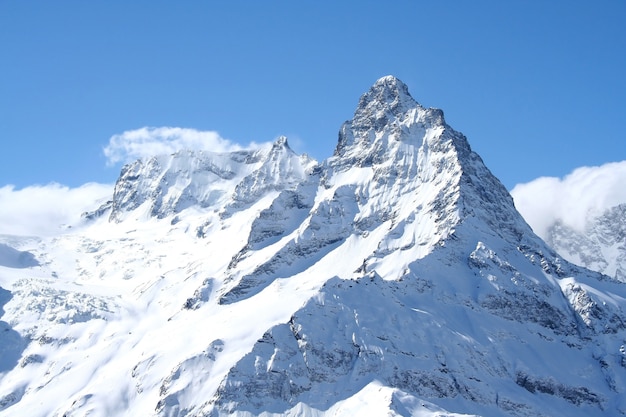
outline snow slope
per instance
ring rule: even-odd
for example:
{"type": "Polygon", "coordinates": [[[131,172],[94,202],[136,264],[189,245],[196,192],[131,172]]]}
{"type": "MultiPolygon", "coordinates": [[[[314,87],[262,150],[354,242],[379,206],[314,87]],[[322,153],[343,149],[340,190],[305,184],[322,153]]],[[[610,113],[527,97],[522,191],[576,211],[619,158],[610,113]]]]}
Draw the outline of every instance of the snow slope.
{"type": "Polygon", "coordinates": [[[381,78],[361,98],[352,120],[342,125],[335,154],[321,164],[293,153],[283,137],[270,148],[221,154],[185,151],[134,162],[123,169],[110,202],[81,218],[67,233],[50,239],[1,237],[8,254],[29,253],[36,264],[0,263],[0,290],[3,359],[0,363],[0,414],[39,416],[220,416],[320,416],[353,415],[435,416],[446,415],[577,416],[626,414],[626,284],[568,263],[535,235],[517,212],[508,193],[469,146],[465,137],[446,124],[441,110],[421,107],[400,80],[390,76],[381,78]]]}
{"type": "Polygon", "coordinates": [[[26,268],[34,266],[38,264],[36,260],[32,254],[28,252],[24,251],[19,251],[8,245],[4,243],[0,243],[0,266],[12,268],[26,268]]]}

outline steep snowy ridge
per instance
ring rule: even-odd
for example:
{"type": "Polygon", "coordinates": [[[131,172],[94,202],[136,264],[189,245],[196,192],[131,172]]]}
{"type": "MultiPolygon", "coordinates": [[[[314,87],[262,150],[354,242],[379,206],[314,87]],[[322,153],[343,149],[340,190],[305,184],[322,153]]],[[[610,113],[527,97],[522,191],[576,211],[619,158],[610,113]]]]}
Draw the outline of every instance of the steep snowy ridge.
{"type": "Polygon", "coordinates": [[[446,124],[442,110],[421,107],[397,77],[382,77],[361,97],[353,118],[342,125],[334,155],[321,163],[294,154],[283,137],[265,148],[221,154],[186,150],[135,162],[123,168],[111,201],[93,212],[66,233],[50,240],[0,236],[0,254],[10,261],[0,263],[1,315],[0,412],[9,415],[52,416],[156,415],[161,416],[336,416],[341,415],[442,416],[626,416],[626,284],[568,263],[535,235],[517,212],[508,193],[469,146],[466,138],[446,124]],[[27,263],[13,262],[20,253],[29,258],[27,263]]]}

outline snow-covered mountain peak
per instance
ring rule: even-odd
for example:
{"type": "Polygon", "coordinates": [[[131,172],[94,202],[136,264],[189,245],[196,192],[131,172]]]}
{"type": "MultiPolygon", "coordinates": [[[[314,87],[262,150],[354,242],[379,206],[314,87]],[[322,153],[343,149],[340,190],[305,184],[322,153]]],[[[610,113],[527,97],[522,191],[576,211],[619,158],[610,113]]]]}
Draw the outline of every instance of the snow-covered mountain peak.
{"type": "Polygon", "coordinates": [[[378,79],[371,88],[361,96],[352,121],[352,127],[361,131],[366,131],[372,128],[379,130],[390,122],[404,113],[409,109],[419,106],[409,93],[408,88],[404,83],[395,77],[391,76],[388,76],[378,79]]]}
{"type": "Polygon", "coordinates": [[[413,99],[409,93],[408,88],[403,82],[392,76],[386,76],[376,81],[369,91],[362,95],[355,111],[353,119],[344,123],[339,132],[339,140],[334,154],[345,159],[344,163],[350,164],[354,162],[361,163],[369,158],[381,160],[389,157],[385,154],[387,150],[394,151],[394,141],[412,141],[412,145],[420,146],[422,141],[428,136],[432,139],[439,137],[439,133],[445,128],[442,111],[438,109],[424,108],[413,99]]]}
{"type": "Polygon", "coordinates": [[[110,219],[118,222],[127,217],[128,213],[140,210],[145,215],[161,218],[178,213],[187,208],[194,207],[204,209],[210,208],[220,210],[233,205],[239,206],[253,202],[269,191],[276,191],[293,186],[303,180],[310,169],[318,163],[305,155],[299,156],[290,148],[286,137],[281,136],[271,145],[265,145],[256,149],[244,150],[226,153],[217,153],[205,151],[182,150],[170,155],[159,155],[152,158],[138,160],[123,167],[115,188],[112,200],[88,216],[110,212],[110,219]]]}
{"type": "Polygon", "coordinates": [[[267,153],[264,152],[261,158],[264,160],[263,165],[272,164],[283,164],[292,159],[296,159],[297,160],[302,159],[304,162],[308,157],[304,156],[300,156],[295,153],[290,147],[286,136],[280,136],[273,142],[267,153]]]}
{"type": "Polygon", "coordinates": [[[390,76],[379,79],[361,98],[353,119],[346,122],[341,127],[335,154],[327,162],[330,169],[338,178],[346,178],[341,172],[370,172],[370,179],[381,188],[380,198],[389,201],[404,198],[404,194],[416,194],[415,205],[421,207],[420,218],[438,218],[438,233],[431,233],[430,245],[451,234],[464,219],[473,218],[474,227],[488,230],[495,235],[506,234],[517,241],[523,236],[534,236],[515,208],[513,202],[506,189],[485,166],[480,157],[473,151],[464,135],[456,131],[446,124],[442,110],[422,107],[411,97],[405,84],[396,78],[390,76]],[[479,226],[475,219],[480,219],[479,226]]]}
{"type": "Polygon", "coordinates": [[[408,106],[412,106],[416,103],[409,93],[407,85],[394,76],[389,75],[378,79],[366,93],[361,96],[359,104],[359,109],[364,109],[368,107],[388,105],[392,109],[406,103],[408,106]]]}
{"type": "Polygon", "coordinates": [[[444,123],[442,112],[417,105],[399,79],[384,77],[361,100],[353,119],[343,125],[336,154],[320,164],[292,152],[284,136],[260,148],[221,154],[186,150],[134,162],[123,168],[111,202],[89,216],[109,214],[113,222],[93,221],[50,240],[0,240],[0,366],[0,414],[33,416],[136,415],[213,417],[369,415],[422,416],[549,416],[626,415],[626,285],[561,260],[524,222],[503,185],[490,173],[463,135],[444,123]]]}
{"type": "Polygon", "coordinates": [[[288,140],[286,136],[279,136],[275,141],[272,146],[274,147],[272,148],[285,148],[290,149],[289,145],[288,144],[288,140]]]}

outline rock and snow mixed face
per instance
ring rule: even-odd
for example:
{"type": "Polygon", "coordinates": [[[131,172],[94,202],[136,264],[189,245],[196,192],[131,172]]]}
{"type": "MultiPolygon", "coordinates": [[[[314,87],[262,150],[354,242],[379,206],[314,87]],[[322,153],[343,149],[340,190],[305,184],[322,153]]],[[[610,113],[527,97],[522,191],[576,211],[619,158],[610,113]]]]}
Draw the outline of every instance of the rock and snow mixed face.
{"type": "Polygon", "coordinates": [[[182,150],[172,155],[160,155],[147,159],[137,161],[124,167],[115,187],[113,199],[95,212],[87,215],[92,217],[111,208],[110,218],[115,221],[122,221],[129,212],[136,212],[141,206],[148,217],[162,218],[176,214],[190,207],[221,209],[227,205],[240,206],[253,203],[270,191],[277,191],[294,186],[304,180],[316,162],[304,155],[299,157],[289,148],[286,137],[280,137],[272,146],[254,150],[225,153],[216,153],[201,151],[182,150]]]}
{"type": "Polygon", "coordinates": [[[582,231],[559,221],[555,222],[547,231],[546,242],[566,259],[574,263],[610,276],[619,281],[626,282],[626,204],[620,204],[596,215],[589,215],[582,231]]]}
{"type": "Polygon", "coordinates": [[[53,239],[5,239],[7,261],[0,266],[4,358],[0,364],[0,409],[9,415],[152,415],[175,416],[258,415],[315,416],[369,413],[409,416],[463,415],[564,416],[626,415],[626,289],[624,284],[566,262],[534,234],[515,209],[510,195],[471,149],[465,137],[447,125],[440,110],[421,107],[410,95],[407,86],[394,77],[383,77],[362,97],[353,118],[342,126],[334,155],[321,163],[293,154],[283,137],[266,149],[219,154],[185,151],[135,162],[124,167],[111,202],[87,215],[84,225],[53,239]],[[33,257],[15,267],[14,257],[26,253],[33,257]]]}

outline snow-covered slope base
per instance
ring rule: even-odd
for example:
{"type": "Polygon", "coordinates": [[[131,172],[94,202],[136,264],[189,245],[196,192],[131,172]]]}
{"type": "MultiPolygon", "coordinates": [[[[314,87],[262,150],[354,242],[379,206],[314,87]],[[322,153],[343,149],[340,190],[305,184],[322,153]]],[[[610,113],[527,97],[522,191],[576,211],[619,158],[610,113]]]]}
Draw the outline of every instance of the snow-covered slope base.
{"type": "Polygon", "coordinates": [[[335,416],[370,415],[411,416],[626,416],[626,284],[565,262],[533,233],[514,208],[510,195],[471,149],[464,136],[445,124],[441,110],[424,108],[414,101],[405,85],[394,77],[383,77],[361,98],[353,119],[342,126],[334,156],[321,163],[294,154],[283,137],[269,148],[225,154],[185,151],[136,162],[124,167],[111,201],[89,213],[67,233],[51,239],[0,236],[0,414],[38,416],[335,416]]]}

